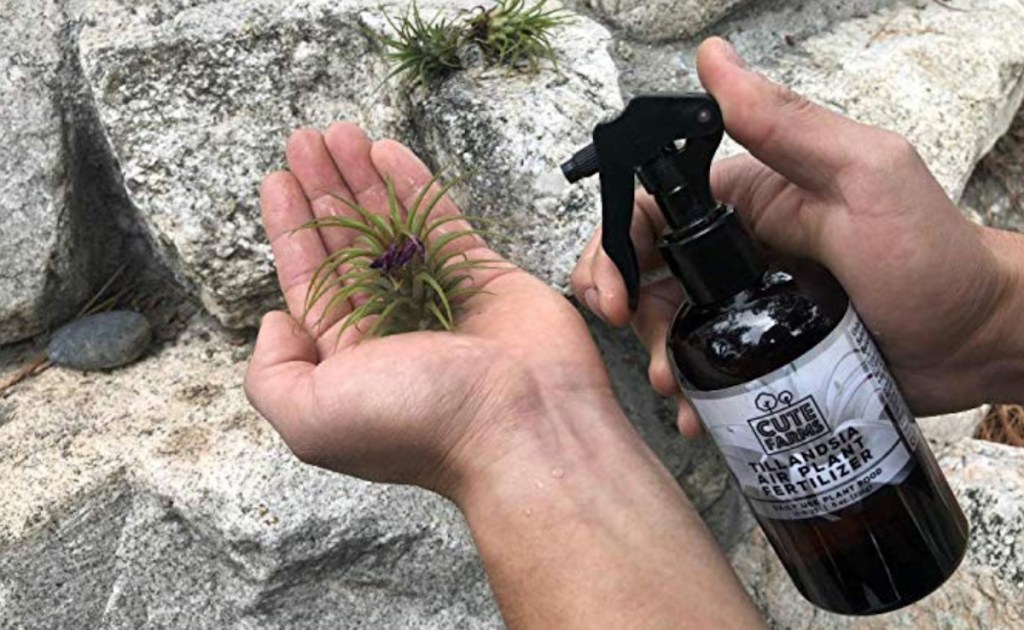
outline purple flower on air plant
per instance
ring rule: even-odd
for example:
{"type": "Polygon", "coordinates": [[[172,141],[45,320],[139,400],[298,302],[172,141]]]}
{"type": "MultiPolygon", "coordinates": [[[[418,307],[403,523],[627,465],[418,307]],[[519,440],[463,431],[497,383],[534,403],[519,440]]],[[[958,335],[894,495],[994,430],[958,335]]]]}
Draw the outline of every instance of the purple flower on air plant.
{"type": "Polygon", "coordinates": [[[414,236],[406,235],[403,239],[393,243],[379,256],[371,262],[370,268],[379,270],[385,275],[391,276],[395,272],[400,270],[418,258],[421,262],[425,260],[426,254],[426,248],[422,241],[414,236]]]}

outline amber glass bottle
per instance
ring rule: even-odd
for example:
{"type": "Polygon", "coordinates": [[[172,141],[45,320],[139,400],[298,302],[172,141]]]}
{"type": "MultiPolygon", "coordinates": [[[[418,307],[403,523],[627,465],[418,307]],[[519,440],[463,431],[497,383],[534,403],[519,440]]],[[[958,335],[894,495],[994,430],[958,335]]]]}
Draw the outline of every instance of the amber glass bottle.
{"type": "MultiPolygon", "coordinates": [[[[964,554],[968,537],[968,525],[929,449],[843,289],[825,269],[809,263],[786,261],[784,265],[766,264],[759,276],[749,275],[750,284],[722,296],[689,290],[691,302],[681,308],[671,328],[667,343],[676,376],[718,444],[757,519],[801,593],[818,607],[844,614],[876,614],[905,606],[932,592],[952,574],[964,554]]],[[[742,226],[731,216],[734,246],[743,246],[742,226]]]]}
{"type": "Polygon", "coordinates": [[[710,185],[711,160],[725,132],[721,110],[707,94],[656,94],[635,96],[622,113],[595,126],[594,141],[561,166],[570,183],[600,172],[602,201],[602,247],[622,274],[633,309],[638,303],[640,272],[631,235],[634,174],[657,202],[669,228],[659,245],[663,258],[686,292],[686,302],[673,321],[666,347],[679,383],[721,451],[739,487],[798,588],[814,605],[844,614],[878,614],[909,604],[935,590],[955,569],[966,549],[968,525],[882,358],[842,288],[824,268],[804,262],[767,260],[732,209],[715,202],[710,185]]]}

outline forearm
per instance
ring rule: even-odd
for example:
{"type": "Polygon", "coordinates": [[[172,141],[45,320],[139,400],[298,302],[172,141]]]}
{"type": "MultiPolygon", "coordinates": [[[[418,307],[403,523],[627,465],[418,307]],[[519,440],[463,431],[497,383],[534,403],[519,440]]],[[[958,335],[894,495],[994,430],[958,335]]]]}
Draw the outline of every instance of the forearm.
{"type": "Polygon", "coordinates": [[[992,323],[988,328],[986,345],[990,348],[984,386],[987,402],[1024,404],[1024,235],[1012,232],[986,228],[983,235],[996,260],[1000,296],[997,309],[992,315],[992,323]]]}
{"type": "Polygon", "coordinates": [[[510,628],[664,628],[687,627],[731,628],[762,627],[759,616],[712,537],[674,480],[632,429],[618,405],[601,404],[587,409],[576,407],[565,413],[557,411],[531,425],[538,428],[542,439],[528,439],[510,455],[475,472],[458,499],[470,525],[494,591],[510,628]]]}

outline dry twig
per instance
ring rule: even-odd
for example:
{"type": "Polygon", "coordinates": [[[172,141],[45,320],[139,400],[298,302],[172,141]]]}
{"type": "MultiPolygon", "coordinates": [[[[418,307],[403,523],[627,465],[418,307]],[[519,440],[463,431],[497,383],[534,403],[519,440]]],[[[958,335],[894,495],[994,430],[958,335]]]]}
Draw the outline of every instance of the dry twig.
{"type": "Polygon", "coordinates": [[[1017,405],[997,405],[992,408],[979,427],[975,437],[983,440],[1020,447],[1024,447],[1024,407],[1017,405]]]}

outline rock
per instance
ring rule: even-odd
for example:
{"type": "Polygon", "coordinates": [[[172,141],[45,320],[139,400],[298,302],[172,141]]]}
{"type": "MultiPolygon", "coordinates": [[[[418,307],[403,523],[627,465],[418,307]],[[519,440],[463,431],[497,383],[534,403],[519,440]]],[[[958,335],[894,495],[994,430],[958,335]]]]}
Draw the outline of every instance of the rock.
{"type": "Polygon", "coordinates": [[[751,0],[685,0],[681,1],[665,0],[577,0],[578,4],[590,8],[617,28],[623,29],[629,37],[644,41],[676,40],[694,36],[703,31],[751,0]]]}
{"type": "Polygon", "coordinates": [[[246,362],[210,323],[195,319],[178,342],[124,369],[104,374],[51,369],[16,388],[3,400],[6,422],[0,429],[0,484],[4,489],[0,530],[0,628],[177,628],[501,628],[501,622],[459,511],[438,496],[413,488],[369,483],[306,466],[296,460],[271,429],[249,406],[241,387],[246,362]]]}
{"type": "Polygon", "coordinates": [[[60,36],[64,20],[60,6],[52,2],[41,3],[30,0],[5,1],[0,25],[0,111],[0,141],[4,147],[0,154],[0,255],[0,345],[29,337],[74,312],[75,304],[86,297],[90,282],[81,264],[87,250],[77,237],[79,226],[72,215],[71,178],[65,159],[61,101],[63,51],[60,36]]]}
{"type": "Polygon", "coordinates": [[[323,127],[336,120],[356,120],[378,136],[399,134],[403,119],[390,90],[377,90],[388,69],[363,29],[358,15],[368,3],[355,1],[302,0],[298,2],[230,0],[175,3],[156,0],[126,4],[115,0],[91,0],[79,4],[77,18],[84,24],[79,39],[79,59],[95,96],[95,107],[123,171],[126,190],[172,271],[198,294],[206,308],[228,327],[255,325],[260,315],[280,300],[268,245],[261,230],[257,196],[262,176],[283,164],[284,141],[293,129],[308,125],[323,127]]]}
{"type": "Polygon", "coordinates": [[[1015,628],[1024,626],[1024,613],[1020,606],[1024,586],[1024,450],[965,438],[936,450],[937,457],[971,525],[971,539],[967,556],[958,570],[941,589],[916,604],[892,613],[864,618],[835,615],[814,608],[799,595],[759,529],[754,532],[732,552],[733,565],[757,604],[775,628],[813,628],[817,630],[862,629],[892,630],[924,628],[1015,628]]]}
{"type": "Polygon", "coordinates": [[[555,287],[565,291],[577,257],[598,220],[600,204],[596,179],[557,191],[544,187],[542,177],[590,141],[593,125],[622,106],[614,63],[606,49],[611,37],[606,30],[581,16],[555,34],[559,70],[545,69],[537,74],[511,73],[504,68],[475,67],[459,73],[425,95],[414,96],[412,103],[413,143],[437,167],[448,168],[452,173],[468,174],[472,177],[455,191],[455,198],[469,214],[500,220],[496,229],[510,236],[495,243],[502,252],[555,287]]]}
{"type": "Polygon", "coordinates": [[[112,369],[131,363],[140,357],[148,346],[152,338],[152,328],[145,316],[131,311],[111,311],[87,316],[67,324],[57,331],[47,348],[47,357],[55,364],[83,371],[112,369]]]}
{"type": "Polygon", "coordinates": [[[897,5],[865,19],[847,21],[822,34],[810,37],[797,45],[793,54],[781,57],[773,76],[804,94],[857,120],[898,131],[911,141],[952,198],[958,199],[975,165],[1007,129],[1024,96],[1024,40],[1018,36],[1024,27],[1024,5],[1014,0],[964,0],[951,9],[943,3],[929,2],[918,5],[897,5]]]}
{"type": "MultiPolygon", "coordinates": [[[[913,143],[951,197],[958,199],[975,165],[1007,129],[1024,96],[1024,40],[1018,36],[1024,26],[1024,7],[1017,0],[894,3],[883,0],[852,0],[848,2],[760,3],[716,25],[715,32],[727,37],[752,67],[822,104],[852,118],[901,133],[913,143]]],[[[681,45],[628,48],[632,61],[623,61],[626,92],[699,88],[693,61],[698,39],[681,45]],[[685,59],[686,74],[678,77],[679,56],[685,59]]],[[[719,157],[740,153],[743,149],[727,139],[719,157]]]]}
{"type": "MultiPolygon", "coordinates": [[[[416,488],[371,484],[300,464],[248,404],[241,387],[247,356],[206,319],[194,319],[177,342],[120,371],[88,374],[52,369],[13,389],[0,410],[0,484],[6,490],[0,515],[0,604],[3,628],[101,627],[278,628],[498,628],[502,625],[471,540],[458,511],[446,501],[416,488]]],[[[687,489],[724,544],[740,535],[722,465],[707,466],[707,442],[685,442],[674,430],[674,410],[648,389],[643,353],[629,334],[593,324],[630,417],[680,479],[703,469],[703,481],[687,489]]]]}
{"type": "Polygon", "coordinates": [[[989,405],[983,405],[978,408],[959,412],[929,417],[918,418],[918,423],[924,435],[931,443],[938,444],[957,442],[961,439],[973,437],[989,411],[989,405]]]}
{"type": "Polygon", "coordinates": [[[1000,139],[992,150],[978,165],[966,187],[962,202],[964,206],[978,212],[983,223],[996,228],[1024,232],[1024,108],[1017,115],[1008,133],[1000,139]]]}

